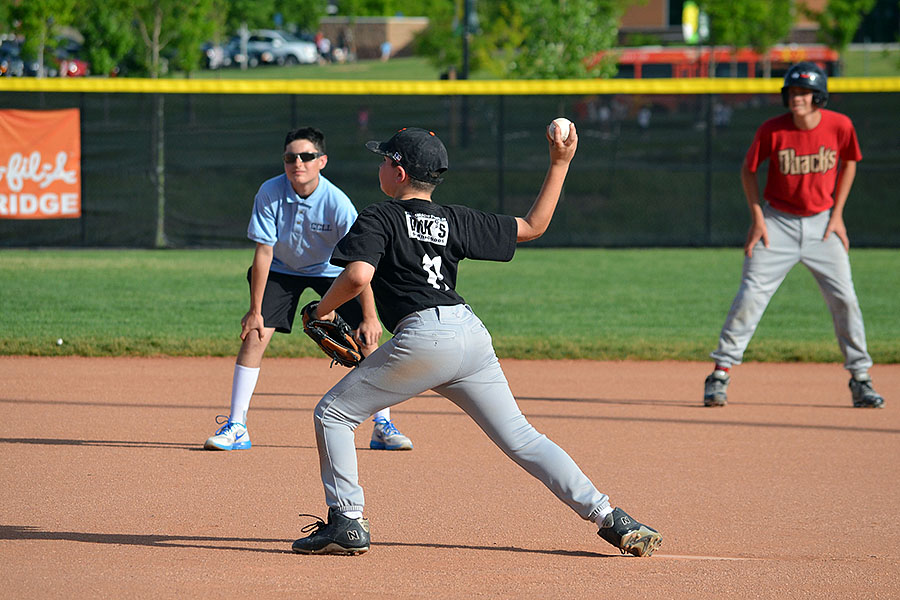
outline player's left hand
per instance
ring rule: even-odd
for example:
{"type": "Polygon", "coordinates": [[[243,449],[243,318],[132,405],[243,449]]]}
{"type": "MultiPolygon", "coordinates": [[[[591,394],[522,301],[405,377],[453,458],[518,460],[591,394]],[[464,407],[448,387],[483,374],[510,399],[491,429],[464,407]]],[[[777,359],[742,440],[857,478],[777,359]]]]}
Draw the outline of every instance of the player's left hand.
{"type": "Polygon", "coordinates": [[[846,227],[841,216],[833,215],[827,226],[823,237],[823,241],[828,239],[829,235],[833,233],[838,236],[847,252],[849,252],[849,239],[847,234],[846,227]]]}
{"type": "Polygon", "coordinates": [[[330,315],[331,319],[316,317],[318,301],[309,303],[301,309],[303,328],[304,333],[308,335],[332,361],[347,367],[353,367],[358,366],[363,356],[348,324],[336,313],[332,311],[322,316],[326,317],[330,315]]]}

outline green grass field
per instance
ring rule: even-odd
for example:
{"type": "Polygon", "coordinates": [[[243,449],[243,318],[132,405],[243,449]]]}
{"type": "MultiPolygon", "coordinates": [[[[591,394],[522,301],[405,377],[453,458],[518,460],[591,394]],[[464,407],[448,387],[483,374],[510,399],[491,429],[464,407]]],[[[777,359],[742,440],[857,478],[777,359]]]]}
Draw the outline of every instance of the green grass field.
{"type": "MultiPolygon", "coordinates": [[[[459,291],[489,326],[500,358],[669,359],[706,361],[739,282],[742,255],[739,249],[542,249],[522,247],[510,264],[465,261],[461,266],[459,291]]],[[[116,355],[231,356],[239,348],[239,323],[249,304],[245,272],[252,258],[252,248],[224,250],[0,250],[0,355],[116,355]]],[[[745,356],[746,360],[841,362],[828,311],[811,275],[798,265],[777,292],[745,356]]],[[[900,363],[900,321],[895,317],[900,289],[900,253],[894,250],[854,249],[851,253],[855,281],[865,317],[870,351],[876,363],[900,363]]],[[[294,335],[276,335],[267,356],[319,356],[312,342],[295,329],[294,335]]]]}

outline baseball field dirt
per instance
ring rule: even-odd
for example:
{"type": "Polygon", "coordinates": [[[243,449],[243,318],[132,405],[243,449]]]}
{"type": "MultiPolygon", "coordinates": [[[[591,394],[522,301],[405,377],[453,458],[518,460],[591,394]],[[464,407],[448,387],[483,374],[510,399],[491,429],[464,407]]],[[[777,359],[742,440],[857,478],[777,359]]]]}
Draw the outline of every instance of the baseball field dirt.
{"type": "Polygon", "coordinates": [[[501,361],[528,420],[567,451],[612,502],[663,533],[662,547],[649,559],[621,555],[539,483],[505,457],[461,411],[444,398],[427,393],[393,409],[395,423],[416,445],[412,452],[369,451],[370,422],[356,430],[360,469],[372,534],[372,550],[358,557],[300,556],[289,550],[306,521],[298,513],[326,515],[311,418],[317,399],[347,371],[322,359],[266,359],[250,412],[251,451],[202,451],[203,441],[216,430],[215,415],[228,412],[233,358],[125,358],[1,357],[0,568],[7,596],[14,598],[460,598],[666,598],[670,599],[735,598],[900,598],[900,365],[875,366],[870,373],[887,402],[884,409],[851,409],[846,372],[837,364],[747,364],[734,369],[727,408],[703,408],[702,389],[710,364],[667,362],[501,361]]]}

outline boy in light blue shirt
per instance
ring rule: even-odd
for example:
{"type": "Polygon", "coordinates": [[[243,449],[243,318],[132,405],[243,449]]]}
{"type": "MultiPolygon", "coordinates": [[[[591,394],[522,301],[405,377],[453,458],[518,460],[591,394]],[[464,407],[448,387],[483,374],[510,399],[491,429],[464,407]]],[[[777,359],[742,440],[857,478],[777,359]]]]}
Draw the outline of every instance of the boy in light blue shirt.
{"type": "MultiPolygon", "coordinates": [[[[357,211],[346,194],[320,173],[327,163],[325,139],[321,131],[310,126],[290,131],[285,138],[283,158],[284,173],[263,183],[256,194],[247,237],[257,243],[253,262],[247,274],[250,290],[250,308],[241,321],[241,347],[236,360],[233,378],[230,415],[216,417],[221,427],[203,444],[207,450],[226,450],[249,449],[251,445],[247,424],[247,412],[258,378],[263,355],[275,332],[290,333],[300,297],[308,287],[322,296],[343,269],[329,263],[335,245],[343,238],[357,218],[357,211]]],[[[365,357],[376,349],[382,334],[371,289],[367,288],[337,310],[352,328],[365,357]]],[[[375,424],[370,445],[371,449],[410,450],[413,446],[408,437],[399,432],[390,420],[389,408],[375,414],[375,424]]]]}

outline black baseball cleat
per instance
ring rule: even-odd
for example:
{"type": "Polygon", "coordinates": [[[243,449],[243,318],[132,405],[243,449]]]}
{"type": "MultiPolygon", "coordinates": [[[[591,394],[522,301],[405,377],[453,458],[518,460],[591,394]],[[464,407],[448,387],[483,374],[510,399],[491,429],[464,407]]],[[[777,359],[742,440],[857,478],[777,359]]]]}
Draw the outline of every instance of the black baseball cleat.
{"type": "MultiPolygon", "coordinates": [[[[619,508],[615,508],[611,515],[612,525],[607,527],[601,526],[598,532],[599,536],[620,550],[623,554],[628,553],[638,557],[649,556],[661,545],[662,535],[657,531],[632,519],[629,515],[619,508]]],[[[610,521],[609,515],[604,522],[604,525],[610,521]]]]}
{"type": "Polygon", "coordinates": [[[369,550],[370,541],[369,526],[368,520],[363,518],[351,519],[344,516],[333,508],[329,508],[327,524],[314,515],[299,515],[316,518],[316,522],[302,527],[301,532],[313,531],[309,536],[296,540],[292,545],[293,552],[303,554],[325,554],[358,555],[364,553],[369,550]]]}
{"type": "Polygon", "coordinates": [[[882,408],[884,405],[884,398],[874,390],[870,376],[867,374],[858,378],[852,377],[849,382],[849,387],[851,391],[853,406],[861,408],[882,408]]]}
{"type": "Polygon", "coordinates": [[[705,379],[704,394],[704,406],[709,407],[721,407],[727,405],[727,388],[730,382],[730,377],[728,373],[719,369],[717,369],[705,379]]]}

